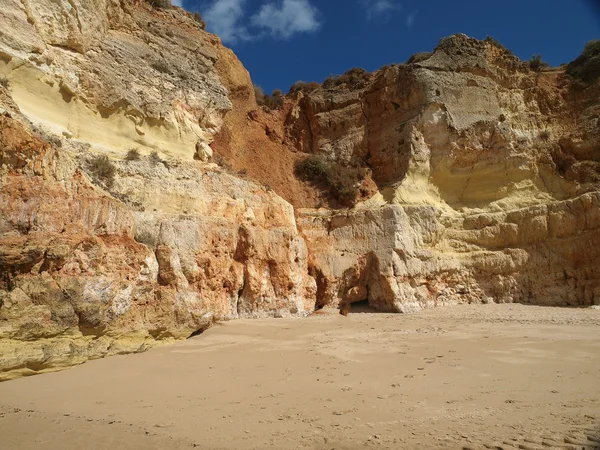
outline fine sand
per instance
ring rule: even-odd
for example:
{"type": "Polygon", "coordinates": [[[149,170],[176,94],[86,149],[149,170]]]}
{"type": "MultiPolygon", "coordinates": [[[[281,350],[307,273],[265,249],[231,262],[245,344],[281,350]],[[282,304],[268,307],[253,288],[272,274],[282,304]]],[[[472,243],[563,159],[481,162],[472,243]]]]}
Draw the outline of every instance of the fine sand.
{"type": "Polygon", "coordinates": [[[292,449],[553,448],[600,448],[600,311],[591,309],[557,309],[517,305],[473,305],[443,308],[412,315],[366,314],[316,314],[305,319],[240,320],[217,325],[198,337],[140,354],[97,360],[66,371],[0,383],[0,449],[140,449],[292,449]]]}

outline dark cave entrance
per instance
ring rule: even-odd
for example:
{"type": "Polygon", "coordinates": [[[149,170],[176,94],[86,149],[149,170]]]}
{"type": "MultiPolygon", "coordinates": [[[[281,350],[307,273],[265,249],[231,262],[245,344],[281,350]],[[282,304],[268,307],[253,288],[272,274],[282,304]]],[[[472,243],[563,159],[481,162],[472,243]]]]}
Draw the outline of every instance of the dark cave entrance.
{"type": "Polygon", "coordinates": [[[377,309],[370,304],[368,299],[367,299],[351,303],[350,303],[347,310],[348,314],[359,314],[380,313],[377,309]]]}

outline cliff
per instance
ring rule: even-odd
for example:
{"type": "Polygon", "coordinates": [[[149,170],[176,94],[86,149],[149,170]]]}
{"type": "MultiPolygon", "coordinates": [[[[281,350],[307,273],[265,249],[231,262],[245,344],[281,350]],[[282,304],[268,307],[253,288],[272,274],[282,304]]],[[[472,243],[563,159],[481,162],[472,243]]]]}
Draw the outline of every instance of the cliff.
{"type": "Polygon", "coordinates": [[[364,299],[381,311],[416,311],[424,307],[467,302],[516,302],[561,306],[600,304],[600,191],[600,132],[597,125],[600,97],[597,84],[580,90],[562,68],[536,72],[497,44],[457,35],[442,40],[434,52],[421,61],[382,69],[357,89],[343,85],[297,94],[294,107],[287,119],[288,134],[301,152],[324,155],[326,160],[367,167],[379,188],[379,193],[350,211],[299,210],[299,223],[309,242],[312,272],[318,276],[318,305],[342,305],[364,299]]]}
{"type": "Polygon", "coordinates": [[[106,355],[143,350],[159,342],[200,332],[215,320],[248,317],[304,315],[314,309],[314,279],[308,275],[306,245],[297,230],[293,207],[263,186],[232,176],[217,165],[193,160],[208,158],[204,147],[223,124],[223,115],[232,107],[214,66],[218,53],[224,51],[217,38],[203,31],[181,9],[154,10],[145,4],[114,2],[101,8],[86,2],[57,2],[14,3],[0,15],[0,72],[8,78],[7,87],[0,87],[0,160],[2,167],[0,178],[0,380],[63,367],[106,355]],[[168,76],[150,67],[160,53],[168,64],[190,65],[186,70],[170,67],[168,76]],[[92,13],[86,22],[92,29],[68,28],[62,21],[92,13]],[[134,145],[138,152],[135,157],[125,157],[134,145]]]}
{"type": "Polygon", "coordinates": [[[599,87],[593,83],[577,90],[563,68],[536,72],[494,43],[456,35],[443,40],[432,54],[361,77],[287,95],[282,109],[271,111],[258,106],[249,74],[234,55],[189,14],[178,8],[158,9],[138,0],[9,1],[0,18],[0,95],[0,380],[66,367],[106,355],[137,351],[203,331],[215,321],[248,317],[303,316],[323,306],[348,310],[353,302],[366,301],[379,311],[412,312],[435,306],[469,302],[516,302],[562,306],[600,305],[600,181],[599,87]],[[358,174],[348,188],[357,191],[350,204],[335,197],[322,180],[305,181],[296,168],[311,155],[324,164],[358,174]]]}

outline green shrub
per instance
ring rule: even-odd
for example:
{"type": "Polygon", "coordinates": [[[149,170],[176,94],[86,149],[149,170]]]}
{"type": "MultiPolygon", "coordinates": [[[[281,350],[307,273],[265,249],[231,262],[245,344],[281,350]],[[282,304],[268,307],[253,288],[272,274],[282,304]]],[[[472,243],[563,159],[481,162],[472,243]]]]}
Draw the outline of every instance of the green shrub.
{"type": "Polygon", "coordinates": [[[332,162],[319,155],[311,155],[297,162],[295,166],[295,175],[301,180],[322,186],[335,199],[345,206],[352,206],[356,203],[359,192],[360,184],[365,175],[364,169],[357,167],[349,166],[345,166],[337,162],[332,162]]]}
{"type": "Polygon", "coordinates": [[[328,172],[331,168],[331,163],[327,161],[324,157],[316,155],[312,155],[297,162],[295,166],[295,173],[297,177],[303,181],[314,181],[322,177],[326,177],[328,172]]]}
{"type": "Polygon", "coordinates": [[[591,83],[597,80],[600,76],[600,40],[594,40],[587,43],[584,48],[582,54],[567,66],[567,73],[572,76],[581,80],[587,83],[591,83]]]}
{"type": "Polygon", "coordinates": [[[157,8],[165,9],[172,8],[172,5],[171,0],[148,0],[149,3],[152,7],[157,8]]]}
{"type": "Polygon", "coordinates": [[[114,164],[110,161],[106,155],[99,155],[93,157],[89,162],[89,170],[92,177],[97,183],[102,184],[107,188],[111,188],[114,182],[116,171],[114,164]]]}
{"type": "Polygon", "coordinates": [[[141,155],[138,149],[136,148],[133,148],[129,149],[126,155],[125,160],[130,161],[136,161],[141,159],[141,155]]]}
{"type": "Polygon", "coordinates": [[[409,64],[418,63],[426,60],[430,58],[433,54],[432,52],[422,52],[414,54],[407,60],[407,64],[409,64]]]}
{"type": "Polygon", "coordinates": [[[530,68],[534,71],[539,72],[545,68],[549,67],[549,64],[543,61],[541,55],[537,54],[532,56],[528,63],[530,68]]]}

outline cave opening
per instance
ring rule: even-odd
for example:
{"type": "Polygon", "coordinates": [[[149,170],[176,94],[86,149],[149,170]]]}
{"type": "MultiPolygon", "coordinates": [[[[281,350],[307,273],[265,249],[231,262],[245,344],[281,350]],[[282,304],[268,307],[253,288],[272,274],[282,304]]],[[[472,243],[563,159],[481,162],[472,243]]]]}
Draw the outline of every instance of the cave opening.
{"type": "Polygon", "coordinates": [[[371,305],[368,299],[358,301],[350,304],[350,308],[348,312],[351,314],[372,313],[380,313],[377,309],[371,305]]]}
{"type": "Polygon", "coordinates": [[[377,309],[371,305],[368,299],[347,303],[340,308],[340,314],[345,316],[349,314],[359,314],[380,313],[377,309]]]}

